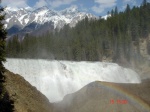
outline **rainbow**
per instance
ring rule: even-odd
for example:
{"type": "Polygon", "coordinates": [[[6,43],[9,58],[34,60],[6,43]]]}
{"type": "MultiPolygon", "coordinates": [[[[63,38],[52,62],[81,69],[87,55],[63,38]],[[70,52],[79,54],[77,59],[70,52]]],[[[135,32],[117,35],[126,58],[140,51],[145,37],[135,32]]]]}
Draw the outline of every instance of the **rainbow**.
{"type": "Polygon", "coordinates": [[[120,84],[115,83],[111,83],[105,82],[95,81],[99,83],[101,87],[105,87],[106,89],[110,89],[109,90],[114,92],[117,93],[117,94],[122,96],[126,98],[128,102],[128,104],[133,104],[133,106],[137,108],[140,112],[150,112],[150,105],[145,102],[140,98],[128,91],[124,88],[120,86],[118,85],[120,84]]]}

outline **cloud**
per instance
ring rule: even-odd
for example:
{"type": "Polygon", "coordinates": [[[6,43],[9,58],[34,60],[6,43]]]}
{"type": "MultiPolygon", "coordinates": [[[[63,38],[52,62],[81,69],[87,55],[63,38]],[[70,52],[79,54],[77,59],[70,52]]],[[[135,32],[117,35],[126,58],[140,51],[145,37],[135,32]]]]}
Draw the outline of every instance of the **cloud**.
{"type": "Polygon", "coordinates": [[[92,10],[96,13],[102,13],[102,12],[106,10],[104,9],[110,8],[116,5],[116,0],[95,0],[93,1],[99,5],[97,7],[96,5],[92,7],[92,10]]]}
{"type": "Polygon", "coordinates": [[[88,12],[88,8],[83,5],[84,4],[79,4],[79,9],[80,7],[81,11],[88,12]]]}
{"type": "MultiPolygon", "coordinates": [[[[56,8],[62,5],[65,5],[70,4],[75,1],[77,0],[37,0],[37,1],[34,6],[36,8],[37,8],[47,5],[47,6],[51,6],[52,8],[56,8]]],[[[27,1],[30,1],[28,0],[2,0],[2,4],[3,6],[14,7],[16,8],[17,6],[17,8],[28,7],[27,1]]]]}
{"type": "Polygon", "coordinates": [[[36,2],[34,7],[37,8],[47,5],[47,2],[44,0],[40,0],[36,2]]]}
{"type": "Polygon", "coordinates": [[[123,0],[123,2],[126,2],[124,3],[129,2],[132,0],[123,0]]]}
{"type": "Polygon", "coordinates": [[[129,5],[129,3],[133,5],[137,5],[137,1],[135,0],[123,0],[124,3],[128,3],[129,5]]]}
{"type": "Polygon", "coordinates": [[[46,5],[53,7],[51,8],[56,8],[60,6],[70,4],[75,1],[77,0],[38,0],[35,5],[35,7],[40,7],[46,5]]]}
{"type": "Polygon", "coordinates": [[[75,1],[77,0],[54,0],[50,2],[52,7],[58,7],[62,5],[70,4],[75,1]]]}
{"type": "Polygon", "coordinates": [[[4,6],[13,7],[17,8],[15,7],[19,8],[24,7],[28,7],[27,0],[12,0],[14,1],[10,0],[2,0],[2,5],[4,6]]]}
{"type": "Polygon", "coordinates": [[[102,4],[108,4],[116,2],[116,0],[93,0],[97,3],[102,4]]]}

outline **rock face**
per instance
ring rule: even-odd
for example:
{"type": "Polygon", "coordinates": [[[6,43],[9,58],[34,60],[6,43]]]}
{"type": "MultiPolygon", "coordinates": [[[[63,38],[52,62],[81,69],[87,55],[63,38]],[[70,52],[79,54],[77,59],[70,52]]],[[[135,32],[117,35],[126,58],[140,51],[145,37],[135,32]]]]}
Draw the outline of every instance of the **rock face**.
{"type": "Polygon", "coordinates": [[[24,80],[24,78],[16,74],[14,74],[8,71],[6,71],[5,74],[6,79],[5,86],[5,87],[9,94],[11,99],[15,100],[14,101],[15,112],[52,112],[52,105],[45,96],[40,93],[35,87],[31,86],[28,82],[24,80]]]}
{"type": "Polygon", "coordinates": [[[150,78],[150,68],[149,70],[150,66],[150,35],[146,38],[141,38],[139,41],[139,45],[137,45],[137,42],[133,42],[132,44],[132,48],[131,49],[133,48],[133,54],[135,58],[136,56],[136,59],[132,59],[131,64],[134,69],[135,67],[136,72],[141,75],[142,80],[143,79],[150,78]]]}

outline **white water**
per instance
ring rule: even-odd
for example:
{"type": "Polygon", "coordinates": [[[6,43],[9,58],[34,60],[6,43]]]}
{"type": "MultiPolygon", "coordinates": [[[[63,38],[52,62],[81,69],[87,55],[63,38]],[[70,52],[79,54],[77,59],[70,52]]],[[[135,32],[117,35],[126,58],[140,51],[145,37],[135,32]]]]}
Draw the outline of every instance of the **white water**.
{"type": "Polygon", "coordinates": [[[118,65],[113,63],[95,62],[81,62],[61,61],[57,61],[39,60],[35,60],[15,59],[7,59],[7,61],[4,65],[7,69],[15,73],[17,73],[24,77],[28,82],[34,86],[46,96],[51,101],[49,102],[54,102],[62,100],[65,95],[71,93],[75,92],[80,89],[87,84],[94,81],[105,81],[109,82],[128,83],[139,83],[141,82],[139,77],[137,73],[130,69],[124,68],[118,65]]]}

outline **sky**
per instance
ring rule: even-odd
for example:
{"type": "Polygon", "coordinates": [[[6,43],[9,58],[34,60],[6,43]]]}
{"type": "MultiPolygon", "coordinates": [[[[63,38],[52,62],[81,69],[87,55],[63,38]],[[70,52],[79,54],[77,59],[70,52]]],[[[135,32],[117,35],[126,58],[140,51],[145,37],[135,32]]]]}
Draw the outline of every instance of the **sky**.
{"type": "MultiPolygon", "coordinates": [[[[102,16],[106,15],[108,11],[110,11],[116,7],[117,6],[119,11],[123,11],[126,7],[127,3],[128,4],[132,7],[133,6],[140,6],[143,0],[2,0],[2,5],[4,6],[16,8],[16,7],[19,8],[30,7],[35,8],[35,9],[43,6],[47,6],[51,9],[59,11],[69,7],[74,6],[78,7],[79,11],[84,12],[92,13],[93,14],[98,16],[102,16]]],[[[150,2],[150,0],[146,0],[149,2],[150,2]]]]}

